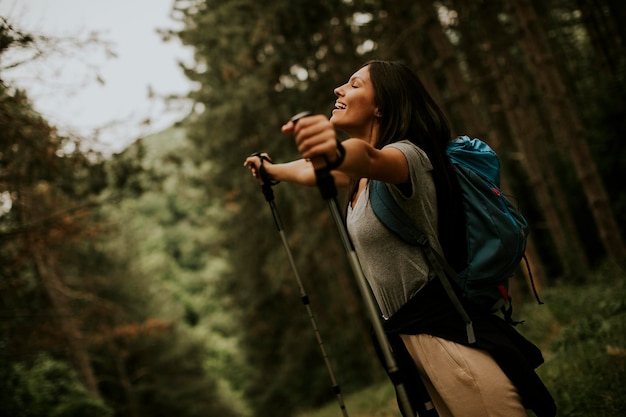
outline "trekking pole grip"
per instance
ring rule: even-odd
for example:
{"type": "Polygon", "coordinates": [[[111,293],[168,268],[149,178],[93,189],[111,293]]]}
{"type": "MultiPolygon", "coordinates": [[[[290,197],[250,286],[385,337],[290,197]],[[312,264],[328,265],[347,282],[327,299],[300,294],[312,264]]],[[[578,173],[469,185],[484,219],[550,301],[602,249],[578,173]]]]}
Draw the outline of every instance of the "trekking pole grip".
{"type": "Polygon", "coordinates": [[[272,162],[271,158],[266,154],[259,152],[254,153],[249,156],[258,157],[260,161],[258,170],[258,174],[261,184],[262,191],[264,195],[267,202],[271,202],[274,200],[274,196],[272,186],[276,185],[280,182],[275,180],[268,174],[263,165],[264,161],[272,162]]]}
{"type": "Polygon", "coordinates": [[[337,195],[337,191],[332,174],[331,175],[330,170],[325,167],[325,168],[315,170],[316,183],[321,194],[324,200],[329,200],[335,198],[337,195]]]}
{"type": "MultiPolygon", "coordinates": [[[[325,157],[321,156],[310,159],[315,171],[316,183],[324,200],[329,200],[337,196],[337,191],[333,177],[331,173],[331,165],[325,157]]],[[[307,111],[303,111],[293,116],[290,120],[295,126],[301,118],[311,115],[311,112],[307,111]]]]}

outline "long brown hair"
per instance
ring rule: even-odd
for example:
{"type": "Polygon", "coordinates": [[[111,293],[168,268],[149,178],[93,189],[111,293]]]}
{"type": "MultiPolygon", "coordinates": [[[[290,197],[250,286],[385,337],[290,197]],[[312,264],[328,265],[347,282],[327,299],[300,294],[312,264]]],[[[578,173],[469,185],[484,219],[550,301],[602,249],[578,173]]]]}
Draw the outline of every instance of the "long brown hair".
{"type": "MultiPolygon", "coordinates": [[[[448,262],[457,270],[463,269],[466,262],[465,220],[462,209],[462,199],[460,189],[450,162],[445,151],[451,137],[450,125],[446,116],[425,88],[416,73],[405,64],[397,62],[373,60],[366,63],[361,67],[369,66],[369,71],[374,90],[375,105],[381,113],[379,135],[375,143],[376,149],[382,149],[385,145],[402,140],[409,140],[425,152],[433,165],[433,178],[437,194],[438,222],[439,239],[448,262]]],[[[359,182],[355,180],[351,184],[348,194],[349,200],[355,194],[359,182]]]]}

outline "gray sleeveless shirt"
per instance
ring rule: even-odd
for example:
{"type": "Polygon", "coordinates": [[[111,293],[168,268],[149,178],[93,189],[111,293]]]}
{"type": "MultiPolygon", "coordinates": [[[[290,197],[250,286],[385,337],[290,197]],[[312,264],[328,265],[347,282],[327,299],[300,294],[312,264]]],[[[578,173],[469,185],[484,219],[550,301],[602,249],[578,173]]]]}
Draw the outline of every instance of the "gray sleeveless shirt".
{"type": "MultiPolygon", "coordinates": [[[[432,275],[428,264],[421,250],[417,247],[406,244],[384,226],[376,217],[369,203],[369,184],[360,195],[354,206],[348,208],[347,219],[348,230],[365,275],[384,318],[388,318],[410,299],[417,291],[423,287],[432,275]]],[[[427,234],[434,248],[442,253],[437,236],[437,208],[436,193],[432,177],[432,166],[427,156],[420,148],[408,141],[400,141],[386,146],[395,147],[403,153],[408,163],[410,173],[411,189],[409,196],[405,195],[394,184],[386,184],[402,209],[412,218],[414,223],[427,234]]]]}

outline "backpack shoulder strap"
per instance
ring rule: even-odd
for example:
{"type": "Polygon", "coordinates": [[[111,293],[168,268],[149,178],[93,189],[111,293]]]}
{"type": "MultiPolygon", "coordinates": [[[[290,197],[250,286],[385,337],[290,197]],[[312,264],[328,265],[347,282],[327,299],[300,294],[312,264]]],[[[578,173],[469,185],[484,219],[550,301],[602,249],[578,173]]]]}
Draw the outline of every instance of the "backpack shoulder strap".
{"type": "Polygon", "coordinates": [[[414,223],[410,218],[401,208],[397,203],[386,185],[382,182],[375,180],[370,180],[370,203],[375,214],[382,223],[393,232],[402,239],[405,243],[416,246],[421,246],[427,243],[427,237],[414,223]]]}
{"type": "Polygon", "coordinates": [[[418,228],[407,214],[402,210],[393,197],[385,184],[379,181],[374,180],[370,181],[370,202],[372,209],[379,220],[406,243],[423,248],[426,257],[438,276],[453,305],[465,322],[469,344],[476,342],[472,321],[463,307],[448,277],[455,277],[456,273],[442,256],[431,246],[427,235],[418,228]]]}

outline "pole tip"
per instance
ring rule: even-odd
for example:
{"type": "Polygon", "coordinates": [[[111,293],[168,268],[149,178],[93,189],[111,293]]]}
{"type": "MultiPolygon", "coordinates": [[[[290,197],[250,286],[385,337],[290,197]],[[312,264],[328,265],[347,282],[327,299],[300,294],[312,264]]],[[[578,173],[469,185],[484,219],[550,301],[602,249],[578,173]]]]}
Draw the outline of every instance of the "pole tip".
{"type": "Polygon", "coordinates": [[[303,111],[301,112],[296,114],[289,120],[295,124],[299,120],[304,117],[311,115],[311,112],[309,111],[303,111]]]}

